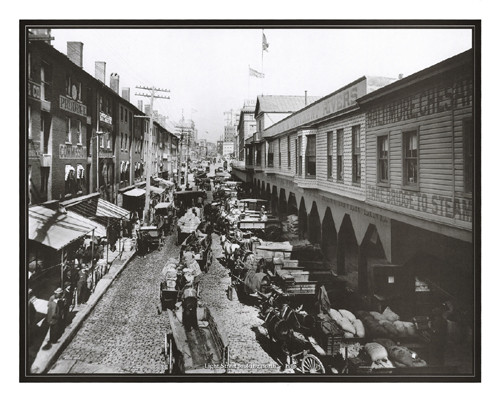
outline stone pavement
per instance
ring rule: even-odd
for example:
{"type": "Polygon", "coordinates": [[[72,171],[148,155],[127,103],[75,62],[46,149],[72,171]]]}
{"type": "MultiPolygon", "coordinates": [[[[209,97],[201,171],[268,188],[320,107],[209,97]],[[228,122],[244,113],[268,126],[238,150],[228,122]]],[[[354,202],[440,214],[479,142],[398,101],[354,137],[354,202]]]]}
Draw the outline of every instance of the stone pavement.
{"type": "Polygon", "coordinates": [[[231,282],[228,271],[217,259],[222,256],[222,249],[219,236],[213,235],[212,249],[214,257],[213,262],[208,271],[202,278],[200,282],[201,290],[201,301],[207,305],[228,337],[230,361],[228,373],[233,374],[282,374],[279,363],[270,356],[269,351],[271,346],[264,330],[261,326],[262,322],[258,317],[258,308],[240,303],[234,291],[232,300],[228,299],[226,291],[231,282]]]}
{"type": "Polygon", "coordinates": [[[179,257],[179,247],[175,245],[175,236],[169,236],[162,250],[155,250],[142,257],[137,255],[127,266],[88,316],[77,333],[48,372],[50,374],[87,374],[98,373],[119,374],[123,373],[144,374],[163,374],[165,370],[164,358],[161,354],[161,350],[164,345],[164,336],[168,326],[167,313],[161,313],[159,289],[162,269],[168,257],[179,257]]]}
{"type": "Polygon", "coordinates": [[[128,251],[124,251],[120,256],[118,252],[109,259],[113,261],[108,273],[102,277],[96,286],[94,291],[85,305],[81,305],[75,308],[76,314],[70,324],[68,325],[56,344],[48,344],[49,338],[49,334],[47,334],[42,344],[42,348],[38,352],[30,370],[31,374],[40,374],[45,373],[58,357],[62,351],[69,343],[78,330],[82,323],[89,314],[115,278],[125,267],[135,254],[135,249],[128,251]],[[46,345],[50,345],[49,349],[46,345]]]}

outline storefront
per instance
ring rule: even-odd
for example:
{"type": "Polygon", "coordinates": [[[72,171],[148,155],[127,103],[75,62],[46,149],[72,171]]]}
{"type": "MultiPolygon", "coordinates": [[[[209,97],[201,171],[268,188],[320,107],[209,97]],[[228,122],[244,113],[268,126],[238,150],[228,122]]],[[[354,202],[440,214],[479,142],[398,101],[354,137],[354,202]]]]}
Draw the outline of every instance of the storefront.
{"type": "Polygon", "coordinates": [[[366,114],[366,138],[367,174],[366,203],[378,208],[391,221],[390,238],[391,246],[387,258],[390,263],[405,268],[410,277],[423,281],[434,291],[435,303],[447,299],[472,308],[474,285],[474,268],[472,240],[474,177],[473,52],[468,51],[392,84],[358,100],[361,107],[366,114]]]}

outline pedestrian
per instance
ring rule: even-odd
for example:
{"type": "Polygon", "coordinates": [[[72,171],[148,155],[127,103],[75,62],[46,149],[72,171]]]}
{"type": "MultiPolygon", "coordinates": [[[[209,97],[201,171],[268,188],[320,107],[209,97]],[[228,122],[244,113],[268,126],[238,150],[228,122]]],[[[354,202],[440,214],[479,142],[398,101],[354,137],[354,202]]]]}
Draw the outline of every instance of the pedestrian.
{"type": "Polygon", "coordinates": [[[77,283],[77,300],[78,304],[84,304],[86,303],[88,291],[87,286],[87,267],[83,268],[79,271],[79,275],[77,283]]]}
{"type": "Polygon", "coordinates": [[[63,327],[63,309],[61,297],[62,297],[63,291],[61,288],[57,288],[54,293],[49,299],[48,303],[47,316],[47,322],[49,326],[49,343],[56,343],[61,335],[63,327]]]}
{"type": "Polygon", "coordinates": [[[29,339],[33,339],[35,337],[37,328],[37,318],[36,316],[37,314],[35,306],[36,297],[35,296],[32,289],[28,289],[28,335],[29,339]]]}
{"type": "Polygon", "coordinates": [[[445,362],[445,357],[447,338],[447,322],[444,318],[442,309],[438,308],[434,308],[432,311],[432,316],[430,325],[431,327],[431,340],[430,349],[432,357],[436,361],[437,365],[443,366],[445,362]]]}
{"type": "Polygon", "coordinates": [[[73,289],[71,285],[71,283],[67,282],[64,283],[64,288],[62,298],[63,311],[62,313],[63,317],[62,318],[64,323],[67,324],[70,322],[69,317],[69,312],[73,299],[73,289]]]}

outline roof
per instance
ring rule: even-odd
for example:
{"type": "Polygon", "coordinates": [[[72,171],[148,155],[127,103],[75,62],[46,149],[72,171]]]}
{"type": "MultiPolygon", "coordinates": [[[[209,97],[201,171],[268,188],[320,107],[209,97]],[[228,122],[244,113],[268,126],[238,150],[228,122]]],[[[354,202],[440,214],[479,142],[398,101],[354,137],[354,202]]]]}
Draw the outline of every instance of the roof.
{"type": "MultiPolygon", "coordinates": [[[[262,95],[257,97],[257,103],[255,109],[255,116],[261,113],[292,113],[305,107],[306,105],[306,96],[293,96],[271,95],[262,95]]],[[[317,96],[307,96],[307,104],[313,103],[321,98],[317,96]]]]}
{"type": "Polygon", "coordinates": [[[121,218],[130,216],[128,211],[112,203],[101,198],[99,198],[97,207],[96,216],[101,216],[106,217],[117,218],[121,219],[121,218]]]}
{"type": "Polygon", "coordinates": [[[471,69],[474,64],[474,54],[472,49],[471,49],[447,59],[425,69],[417,72],[374,91],[364,96],[357,99],[358,104],[361,106],[387,95],[393,94],[398,91],[411,85],[420,84],[424,80],[434,77],[439,74],[445,74],[451,70],[470,63],[471,69]]]}
{"type": "Polygon", "coordinates": [[[123,194],[124,195],[134,197],[139,197],[145,195],[146,191],[143,189],[135,188],[133,189],[128,191],[123,194]]]}
{"type": "Polygon", "coordinates": [[[37,242],[54,249],[59,250],[71,243],[85,236],[94,230],[99,229],[99,233],[103,229],[102,225],[97,224],[89,219],[70,211],[65,213],[58,210],[54,210],[41,206],[29,207],[29,222],[28,226],[29,236],[29,240],[37,242]]]}
{"type": "MultiPolygon", "coordinates": [[[[61,201],[59,204],[63,206],[66,210],[74,212],[85,217],[91,217],[96,216],[96,214],[100,193],[97,192],[87,195],[70,199],[65,201],[61,201]]],[[[58,206],[54,206],[55,209],[58,206]]]]}

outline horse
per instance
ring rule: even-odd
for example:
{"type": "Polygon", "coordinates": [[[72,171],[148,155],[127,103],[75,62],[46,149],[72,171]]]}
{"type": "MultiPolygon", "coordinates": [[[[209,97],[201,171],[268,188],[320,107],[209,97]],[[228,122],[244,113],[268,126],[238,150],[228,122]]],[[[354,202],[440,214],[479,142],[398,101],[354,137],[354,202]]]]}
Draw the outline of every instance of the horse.
{"type": "Polygon", "coordinates": [[[226,263],[227,264],[234,255],[236,250],[240,248],[240,244],[233,243],[227,239],[226,235],[222,235],[221,238],[221,243],[223,250],[226,263]]]}

